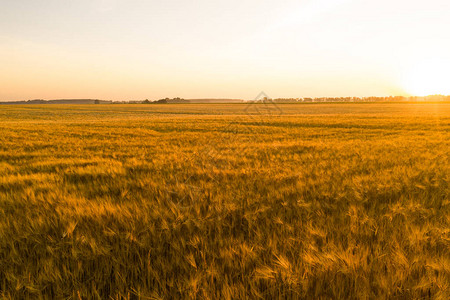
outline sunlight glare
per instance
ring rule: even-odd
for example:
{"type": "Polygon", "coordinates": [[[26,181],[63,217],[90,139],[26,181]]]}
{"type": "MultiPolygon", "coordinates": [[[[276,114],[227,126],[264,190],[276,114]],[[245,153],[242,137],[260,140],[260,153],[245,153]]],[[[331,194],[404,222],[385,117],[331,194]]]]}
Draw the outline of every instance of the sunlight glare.
{"type": "Polygon", "coordinates": [[[450,79],[449,75],[450,69],[450,60],[440,59],[428,59],[417,63],[407,70],[403,77],[404,82],[403,84],[404,88],[409,94],[418,96],[435,95],[437,94],[446,95],[450,94],[450,79]]]}

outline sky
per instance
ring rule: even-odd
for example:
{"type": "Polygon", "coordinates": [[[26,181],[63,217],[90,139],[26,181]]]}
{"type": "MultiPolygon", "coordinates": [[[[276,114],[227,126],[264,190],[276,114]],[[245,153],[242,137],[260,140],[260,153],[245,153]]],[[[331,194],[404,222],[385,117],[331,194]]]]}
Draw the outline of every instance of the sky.
{"type": "Polygon", "coordinates": [[[174,98],[229,98],[252,99],[262,91],[274,98],[411,95],[450,94],[450,0],[280,0],[274,1],[258,0],[167,0],[163,1],[141,0],[0,0],[0,100],[84,98],[120,100],[174,98]]]}

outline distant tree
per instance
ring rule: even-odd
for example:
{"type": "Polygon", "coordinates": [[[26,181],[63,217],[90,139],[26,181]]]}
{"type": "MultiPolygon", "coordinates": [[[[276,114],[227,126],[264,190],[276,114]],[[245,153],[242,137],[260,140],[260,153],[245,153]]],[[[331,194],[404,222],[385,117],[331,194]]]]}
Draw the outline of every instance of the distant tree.
{"type": "Polygon", "coordinates": [[[100,104],[100,101],[98,100],[96,100],[95,99],[94,104],[100,104]]]}

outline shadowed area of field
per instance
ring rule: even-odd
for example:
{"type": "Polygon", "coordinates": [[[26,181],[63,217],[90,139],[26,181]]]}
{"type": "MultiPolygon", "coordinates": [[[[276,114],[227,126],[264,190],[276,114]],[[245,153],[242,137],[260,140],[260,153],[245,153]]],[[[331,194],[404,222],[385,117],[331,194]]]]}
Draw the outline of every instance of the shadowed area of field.
{"type": "Polygon", "coordinates": [[[209,298],[213,299],[260,298],[448,298],[450,294],[450,103],[334,104],[268,104],[60,105],[0,106],[0,295],[6,298],[127,298],[209,298]]]}

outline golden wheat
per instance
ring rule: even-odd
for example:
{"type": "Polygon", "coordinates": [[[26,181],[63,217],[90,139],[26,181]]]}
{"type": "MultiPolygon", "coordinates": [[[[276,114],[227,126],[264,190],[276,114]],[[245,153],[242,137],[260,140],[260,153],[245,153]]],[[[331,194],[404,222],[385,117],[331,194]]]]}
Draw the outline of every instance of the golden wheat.
{"type": "Polygon", "coordinates": [[[263,104],[207,105],[38,105],[0,106],[0,294],[3,298],[28,299],[50,298],[91,299],[250,298],[425,298],[448,299],[450,295],[450,162],[450,104],[414,104],[281,104],[269,111],[263,104]]]}

